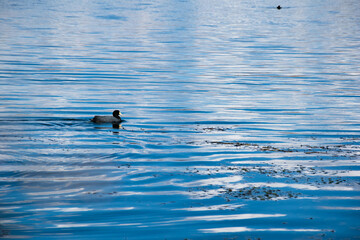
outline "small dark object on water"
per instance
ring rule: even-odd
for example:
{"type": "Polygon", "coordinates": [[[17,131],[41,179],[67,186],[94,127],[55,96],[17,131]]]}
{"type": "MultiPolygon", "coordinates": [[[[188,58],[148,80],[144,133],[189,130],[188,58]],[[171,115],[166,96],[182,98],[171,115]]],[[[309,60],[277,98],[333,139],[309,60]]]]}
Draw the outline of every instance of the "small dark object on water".
{"type": "Polygon", "coordinates": [[[279,10],[282,8],[279,4],[277,7],[278,11],[279,10]]]}
{"type": "Polygon", "coordinates": [[[120,123],[122,121],[121,116],[120,118],[121,112],[118,110],[114,110],[113,112],[113,116],[94,116],[94,118],[90,120],[95,123],[120,123]]]}

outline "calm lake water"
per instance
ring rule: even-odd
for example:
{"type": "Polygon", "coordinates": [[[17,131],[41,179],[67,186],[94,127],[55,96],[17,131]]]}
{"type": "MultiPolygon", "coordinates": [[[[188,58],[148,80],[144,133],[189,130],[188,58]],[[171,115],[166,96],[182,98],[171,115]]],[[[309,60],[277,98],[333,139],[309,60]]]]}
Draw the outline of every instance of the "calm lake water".
{"type": "Polygon", "coordinates": [[[172,1],[150,0],[138,1],[42,1],[0,0],[0,238],[61,239],[293,239],[360,239],[360,0],[286,1],[235,0],[223,1],[186,0],[172,1]],[[125,121],[118,127],[107,124],[94,124],[88,120],[95,115],[110,115],[114,109],[121,109],[125,121]],[[282,10],[275,9],[281,3],[282,10]]]}

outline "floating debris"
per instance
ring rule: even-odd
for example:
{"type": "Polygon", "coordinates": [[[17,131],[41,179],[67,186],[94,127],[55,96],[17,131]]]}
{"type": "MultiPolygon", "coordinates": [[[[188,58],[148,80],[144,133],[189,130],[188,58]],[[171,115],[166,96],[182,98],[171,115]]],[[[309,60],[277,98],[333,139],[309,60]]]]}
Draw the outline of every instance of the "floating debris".
{"type": "MultiPolygon", "coordinates": [[[[202,128],[201,130],[206,132],[219,131],[223,131],[221,132],[228,130],[229,130],[229,128],[217,127],[204,127],[206,128],[202,128]]],[[[199,130],[198,128],[197,130],[199,130]]]]}
{"type": "Polygon", "coordinates": [[[265,201],[266,200],[273,200],[298,198],[298,197],[303,194],[299,193],[295,193],[290,191],[285,191],[268,187],[257,187],[253,186],[255,187],[248,187],[241,189],[238,190],[234,190],[230,188],[225,189],[223,193],[223,197],[227,199],[233,198],[237,198],[255,200],[265,201]]]}
{"type": "Polygon", "coordinates": [[[267,152],[282,152],[287,153],[298,152],[302,152],[306,154],[332,154],[338,156],[342,152],[344,157],[348,157],[357,156],[360,150],[360,146],[351,146],[350,149],[348,145],[342,144],[323,146],[300,145],[299,147],[282,148],[269,145],[265,146],[262,146],[258,144],[253,143],[241,142],[215,141],[205,141],[205,143],[217,145],[222,145],[245,148],[254,149],[258,151],[267,152]]]}

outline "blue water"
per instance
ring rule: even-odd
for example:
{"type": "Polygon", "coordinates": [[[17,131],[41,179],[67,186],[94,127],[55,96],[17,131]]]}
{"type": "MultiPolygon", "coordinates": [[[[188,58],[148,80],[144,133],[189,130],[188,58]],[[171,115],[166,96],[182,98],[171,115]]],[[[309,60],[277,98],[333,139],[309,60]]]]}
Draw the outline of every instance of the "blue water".
{"type": "Polygon", "coordinates": [[[59,239],[333,239],[358,239],[360,235],[359,213],[360,208],[360,4],[358,0],[288,1],[205,1],[201,0],[187,1],[39,1],[1,0],[0,8],[0,238],[59,239]],[[114,109],[121,109],[125,121],[118,127],[107,124],[94,124],[88,120],[95,115],[110,115],[114,109]],[[282,10],[275,9],[281,3],[282,10]]]}

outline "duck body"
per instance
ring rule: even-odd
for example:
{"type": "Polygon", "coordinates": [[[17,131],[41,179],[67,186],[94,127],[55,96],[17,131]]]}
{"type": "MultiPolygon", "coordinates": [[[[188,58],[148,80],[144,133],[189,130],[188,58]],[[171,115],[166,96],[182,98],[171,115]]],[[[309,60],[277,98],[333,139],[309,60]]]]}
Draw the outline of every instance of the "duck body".
{"type": "Polygon", "coordinates": [[[121,118],[116,118],[112,116],[94,116],[94,118],[90,120],[95,123],[120,123],[122,121],[121,118]]]}
{"type": "Polygon", "coordinates": [[[90,120],[95,123],[120,123],[122,120],[120,116],[121,114],[119,110],[115,110],[113,113],[113,116],[94,116],[94,118],[90,120]]]}

